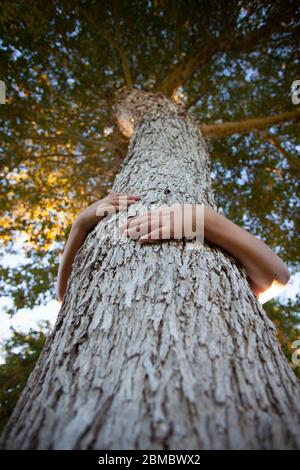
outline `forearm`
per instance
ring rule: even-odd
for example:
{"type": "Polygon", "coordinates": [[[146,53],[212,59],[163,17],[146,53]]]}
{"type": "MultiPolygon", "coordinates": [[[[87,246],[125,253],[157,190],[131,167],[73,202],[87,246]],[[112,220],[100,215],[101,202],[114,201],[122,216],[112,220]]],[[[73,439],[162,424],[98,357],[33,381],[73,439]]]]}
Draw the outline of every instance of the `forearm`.
{"type": "Polygon", "coordinates": [[[72,270],[72,264],[74,260],[75,256],[77,252],[84,242],[88,233],[81,227],[76,219],[72,226],[63,254],[60,264],[58,274],[57,284],[56,291],[56,299],[60,302],[62,302],[67,286],[68,280],[72,270]]]}
{"type": "Polygon", "coordinates": [[[60,302],[62,302],[67,286],[68,280],[72,270],[72,266],[76,253],[82,245],[88,234],[96,225],[100,221],[107,216],[115,213],[138,201],[141,198],[137,195],[123,193],[112,193],[101,200],[97,201],[79,213],[72,226],[59,267],[56,291],[56,299],[60,302]]]}
{"type": "Polygon", "coordinates": [[[278,289],[285,286],[288,282],[289,278],[289,273],[287,267],[283,262],[265,243],[258,239],[242,228],[227,219],[212,209],[205,206],[204,211],[204,237],[210,242],[219,246],[224,249],[240,262],[245,268],[245,270],[255,288],[256,294],[262,293],[274,286],[278,289]]]}

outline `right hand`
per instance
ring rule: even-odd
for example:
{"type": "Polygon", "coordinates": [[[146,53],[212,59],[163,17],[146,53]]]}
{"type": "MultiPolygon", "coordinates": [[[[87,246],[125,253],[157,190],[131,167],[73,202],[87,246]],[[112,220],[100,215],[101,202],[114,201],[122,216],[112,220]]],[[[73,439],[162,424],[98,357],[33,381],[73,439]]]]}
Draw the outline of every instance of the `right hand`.
{"type": "Polygon", "coordinates": [[[94,203],[79,213],[73,224],[79,227],[82,231],[88,232],[94,228],[97,223],[108,215],[115,213],[140,200],[140,196],[136,195],[124,193],[110,193],[109,195],[102,199],[94,203]]]}

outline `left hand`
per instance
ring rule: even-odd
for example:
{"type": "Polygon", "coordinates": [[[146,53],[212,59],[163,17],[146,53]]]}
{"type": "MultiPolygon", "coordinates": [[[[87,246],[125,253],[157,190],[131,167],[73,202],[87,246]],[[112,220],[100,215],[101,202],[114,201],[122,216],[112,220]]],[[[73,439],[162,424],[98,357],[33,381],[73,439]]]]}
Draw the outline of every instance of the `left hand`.
{"type": "Polygon", "coordinates": [[[140,200],[140,196],[136,195],[124,193],[111,193],[103,199],[97,201],[79,213],[73,224],[78,227],[84,232],[88,232],[93,229],[96,224],[101,220],[110,214],[114,214],[124,209],[128,206],[135,203],[140,200]]]}
{"type": "Polygon", "coordinates": [[[196,224],[197,210],[197,206],[192,204],[175,204],[169,207],[162,207],[139,216],[135,217],[122,226],[123,234],[134,239],[139,239],[140,243],[151,243],[165,239],[179,239],[186,238],[191,239],[197,236],[193,228],[196,224]]]}

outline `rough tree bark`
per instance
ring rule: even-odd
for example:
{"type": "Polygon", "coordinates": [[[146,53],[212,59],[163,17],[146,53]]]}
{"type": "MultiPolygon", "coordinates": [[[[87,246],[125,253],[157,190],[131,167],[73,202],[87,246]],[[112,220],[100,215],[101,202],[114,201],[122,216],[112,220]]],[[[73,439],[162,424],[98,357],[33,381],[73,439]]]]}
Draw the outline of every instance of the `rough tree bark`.
{"type": "MultiPolygon", "coordinates": [[[[207,243],[198,249],[180,241],[168,241],[155,245],[141,246],[133,240],[120,239],[115,222],[127,218],[124,213],[100,222],[90,234],[76,256],[64,301],[54,328],[2,436],[2,447],[8,449],[269,449],[300,447],[300,387],[276,340],[274,326],[249,288],[244,271],[230,256],[207,243]]],[[[163,96],[135,91],[115,109],[124,134],[132,135],[127,156],[115,180],[113,190],[140,194],[143,201],[129,208],[129,216],[145,210],[153,204],[171,204],[177,202],[194,202],[214,205],[209,170],[208,153],[196,121],[163,96]]]]}

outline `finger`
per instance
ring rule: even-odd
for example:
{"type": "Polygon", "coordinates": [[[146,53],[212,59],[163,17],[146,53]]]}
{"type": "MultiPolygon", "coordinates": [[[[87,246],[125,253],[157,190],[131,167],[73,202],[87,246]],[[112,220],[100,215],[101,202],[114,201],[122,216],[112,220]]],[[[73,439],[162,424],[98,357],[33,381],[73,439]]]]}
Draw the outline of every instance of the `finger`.
{"type": "Polygon", "coordinates": [[[153,221],[160,218],[161,216],[161,212],[159,211],[149,211],[147,213],[133,218],[129,220],[130,227],[139,224],[141,224],[149,220],[153,220],[153,221]]]}
{"type": "Polygon", "coordinates": [[[132,204],[136,203],[140,199],[134,198],[136,197],[119,196],[118,197],[110,199],[108,202],[114,205],[119,206],[121,206],[120,205],[125,207],[132,204]]]}
{"type": "Polygon", "coordinates": [[[113,193],[113,194],[108,196],[109,199],[115,199],[124,198],[138,200],[140,199],[140,196],[134,194],[120,193],[113,193]]]}
{"type": "Polygon", "coordinates": [[[155,230],[159,228],[159,223],[158,219],[154,221],[149,220],[140,225],[138,225],[132,228],[128,229],[124,231],[124,235],[136,239],[142,236],[150,233],[155,230]]]}
{"type": "Polygon", "coordinates": [[[138,200],[142,199],[141,198],[139,195],[133,194],[127,194],[127,197],[132,198],[138,200]]]}
{"type": "Polygon", "coordinates": [[[121,210],[131,205],[136,203],[138,201],[132,200],[128,200],[126,201],[120,200],[118,201],[112,202],[112,205],[118,209],[121,210]]]}
{"type": "Polygon", "coordinates": [[[170,228],[167,224],[166,226],[159,227],[147,234],[139,238],[140,243],[154,243],[159,241],[162,240],[170,239],[171,238],[170,233],[170,228]]]}
{"type": "Polygon", "coordinates": [[[118,210],[114,205],[110,204],[106,204],[104,205],[100,204],[96,209],[96,214],[97,216],[104,217],[110,214],[112,214],[118,212],[118,210]]]}
{"type": "Polygon", "coordinates": [[[145,222],[150,219],[150,220],[161,219],[159,220],[168,222],[170,218],[170,211],[168,207],[163,209],[163,207],[158,209],[150,211],[142,215],[134,217],[129,220],[127,220],[125,224],[120,228],[123,230],[136,226],[145,222]]]}
{"type": "MultiPolygon", "coordinates": [[[[159,214],[159,238],[162,238],[162,211],[160,211],[159,214]]],[[[150,236],[151,238],[151,233],[150,236]]]]}
{"type": "Polygon", "coordinates": [[[122,229],[127,229],[135,227],[149,221],[149,220],[153,220],[154,221],[158,217],[150,212],[140,216],[135,217],[126,221],[126,222],[122,227],[122,229]]]}

